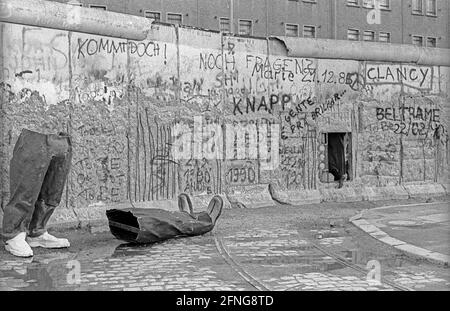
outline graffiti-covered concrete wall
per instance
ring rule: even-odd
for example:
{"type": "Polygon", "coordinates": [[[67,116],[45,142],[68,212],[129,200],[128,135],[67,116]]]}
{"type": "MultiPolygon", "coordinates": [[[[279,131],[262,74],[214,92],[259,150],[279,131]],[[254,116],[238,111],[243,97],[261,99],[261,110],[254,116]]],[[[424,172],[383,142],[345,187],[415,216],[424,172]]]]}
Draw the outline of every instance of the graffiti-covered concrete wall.
{"type": "Polygon", "coordinates": [[[2,207],[7,203],[9,189],[8,165],[15,142],[22,128],[45,132],[68,131],[73,138],[74,156],[63,204],[68,208],[86,207],[101,203],[150,202],[174,199],[181,191],[196,195],[222,193],[232,198],[236,191],[257,191],[266,185],[282,197],[315,193],[325,196],[339,187],[359,193],[363,188],[384,189],[412,184],[448,184],[448,137],[449,99],[448,95],[449,67],[442,67],[360,61],[288,57],[285,45],[280,40],[235,37],[207,31],[154,24],[149,40],[137,41],[10,24],[1,24],[2,41],[1,164],[2,207]],[[345,174],[337,181],[330,164],[335,156],[343,166],[345,174]]]}

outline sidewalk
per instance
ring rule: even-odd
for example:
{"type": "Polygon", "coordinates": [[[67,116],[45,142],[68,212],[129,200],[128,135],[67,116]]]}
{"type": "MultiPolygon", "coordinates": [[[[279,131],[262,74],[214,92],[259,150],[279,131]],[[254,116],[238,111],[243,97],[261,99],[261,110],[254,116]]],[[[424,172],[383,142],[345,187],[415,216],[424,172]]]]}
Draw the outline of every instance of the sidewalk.
{"type": "Polygon", "coordinates": [[[355,225],[378,240],[394,247],[399,250],[415,256],[429,260],[436,263],[447,265],[449,264],[450,247],[450,207],[448,202],[441,202],[437,203],[423,203],[411,205],[399,205],[376,208],[364,211],[357,217],[351,219],[355,225]]]}

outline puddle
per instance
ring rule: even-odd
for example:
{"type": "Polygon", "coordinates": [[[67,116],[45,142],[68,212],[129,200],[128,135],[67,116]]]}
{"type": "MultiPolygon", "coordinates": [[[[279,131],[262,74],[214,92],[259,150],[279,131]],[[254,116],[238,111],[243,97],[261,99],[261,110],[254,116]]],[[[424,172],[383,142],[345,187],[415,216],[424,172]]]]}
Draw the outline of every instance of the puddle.
{"type": "Polygon", "coordinates": [[[297,271],[302,273],[317,272],[323,272],[337,270],[341,269],[346,268],[346,266],[334,260],[321,260],[313,257],[309,258],[293,258],[281,257],[283,258],[278,258],[255,260],[246,260],[240,261],[241,264],[248,265],[255,264],[262,267],[279,268],[286,269],[286,265],[291,265],[297,271]]]}
{"type": "MultiPolygon", "coordinates": [[[[56,289],[54,279],[49,272],[49,266],[44,266],[39,264],[35,265],[34,264],[19,270],[15,269],[7,271],[2,271],[0,275],[0,286],[23,290],[36,290],[47,291],[56,289]]],[[[54,269],[52,274],[57,274],[56,269],[54,269]]],[[[64,272],[63,276],[68,272],[64,272]]]]}
{"type": "Polygon", "coordinates": [[[67,276],[70,270],[67,264],[78,254],[70,253],[47,253],[37,255],[32,258],[17,258],[14,260],[5,260],[0,270],[0,288],[8,290],[20,290],[27,291],[31,290],[52,291],[62,286],[67,286],[67,276]]]}
{"type": "Polygon", "coordinates": [[[126,243],[118,245],[115,249],[113,253],[113,254],[109,257],[114,258],[126,257],[131,256],[148,255],[150,250],[157,245],[161,245],[165,242],[160,243],[139,244],[133,243],[126,243]]]}
{"type": "Polygon", "coordinates": [[[387,256],[381,256],[373,252],[369,252],[357,250],[343,250],[335,253],[346,259],[347,262],[364,267],[366,267],[367,263],[373,260],[378,261],[382,266],[391,267],[401,267],[406,263],[405,259],[403,255],[399,255],[386,257],[387,256]]]}
{"type": "Polygon", "coordinates": [[[342,235],[339,231],[335,230],[312,230],[310,231],[314,233],[314,237],[317,239],[336,238],[338,238],[342,236],[342,235]]]}

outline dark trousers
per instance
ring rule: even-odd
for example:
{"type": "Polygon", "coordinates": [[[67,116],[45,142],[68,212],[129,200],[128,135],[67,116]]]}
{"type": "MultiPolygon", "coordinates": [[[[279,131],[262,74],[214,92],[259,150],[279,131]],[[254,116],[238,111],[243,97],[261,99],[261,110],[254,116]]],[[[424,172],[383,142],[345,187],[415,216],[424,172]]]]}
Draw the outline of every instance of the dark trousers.
{"type": "Polygon", "coordinates": [[[111,233],[118,239],[133,243],[151,243],[160,242],[168,239],[175,238],[201,235],[211,231],[214,227],[217,220],[221,213],[223,206],[223,199],[217,195],[210,202],[206,212],[193,213],[192,202],[187,194],[181,194],[178,201],[181,212],[173,212],[159,209],[147,208],[131,208],[118,210],[116,209],[107,210],[106,213],[109,223],[111,233]]]}
{"type": "Polygon", "coordinates": [[[205,212],[199,213],[196,217],[184,212],[173,212],[160,209],[144,208],[129,208],[120,210],[114,209],[106,211],[111,233],[118,239],[133,243],[153,243],[179,237],[194,236],[204,234],[210,231],[215,227],[209,215],[205,212]]]}
{"type": "Polygon", "coordinates": [[[70,137],[64,134],[43,134],[23,129],[15,145],[10,165],[10,200],[4,209],[3,222],[3,240],[9,240],[21,232],[27,232],[29,236],[35,237],[45,233],[47,223],[54,210],[60,203],[68,173],[71,165],[72,149],[70,137]]]}

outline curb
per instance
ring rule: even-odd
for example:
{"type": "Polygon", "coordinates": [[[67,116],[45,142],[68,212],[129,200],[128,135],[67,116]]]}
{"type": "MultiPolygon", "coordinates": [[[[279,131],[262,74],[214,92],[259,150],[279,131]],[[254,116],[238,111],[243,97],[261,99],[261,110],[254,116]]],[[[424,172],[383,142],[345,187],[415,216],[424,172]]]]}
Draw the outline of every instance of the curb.
{"type": "Polygon", "coordinates": [[[409,195],[410,198],[415,198],[432,197],[443,196],[447,194],[446,190],[442,184],[436,183],[425,183],[423,184],[406,184],[403,186],[406,191],[409,195]]]}
{"type": "Polygon", "coordinates": [[[443,187],[447,195],[450,195],[450,184],[444,184],[446,183],[442,184],[443,187]]]}
{"type": "Polygon", "coordinates": [[[403,186],[387,186],[385,187],[363,187],[363,199],[366,201],[392,200],[395,199],[406,199],[410,198],[410,194],[407,191],[403,186]]]}
{"type": "Polygon", "coordinates": [[[267,207],[276,205],[271,195],[269,188],[269,184],[256,184],[258,185],[246,186],[234,187],[230,187],[225,197],[227,198],[233,208],[256,208],[267,207]]]}
{"type": "Polygon", "coordinates": [[[273,200],[281,204],[288,204],[296,206],[321,203],[321,198],[319,190],[304,190],[300,191],[286,190],[281,190],[275,185],[269,183],[269,191],[271,196],[273,200]]]}
{"type": "MultiPolygon", "coordinates": [[[[377,240],[411,256],[426,260],[435,264],[449,266],[450,256],[436,252],[431,251],[408,243],[406,242],[392,237],[378,227],[363,218],[364,214],[367,210],[366,210],[350,218],[349,221],[354,225],[371,236],[377,240]]],[[[398,207],[396,206],[388,206],[386,207],[381,207],[376,209],[398,207]]],[[[428,203],[431,204],[437,204],[435,203],[428,203]]],[[[401,206],[407,206],[406,204],[401,206]]]]}
{"type": "Polygon", "coordinates": [[[321,200],[321,202],[342,202],[346,203],[355,202],[359,202],[364,200],[363,193],[363,189],[360,187],[346,187],[338,189],[333,188],[329,188],[319,189],[321,200]]]}

